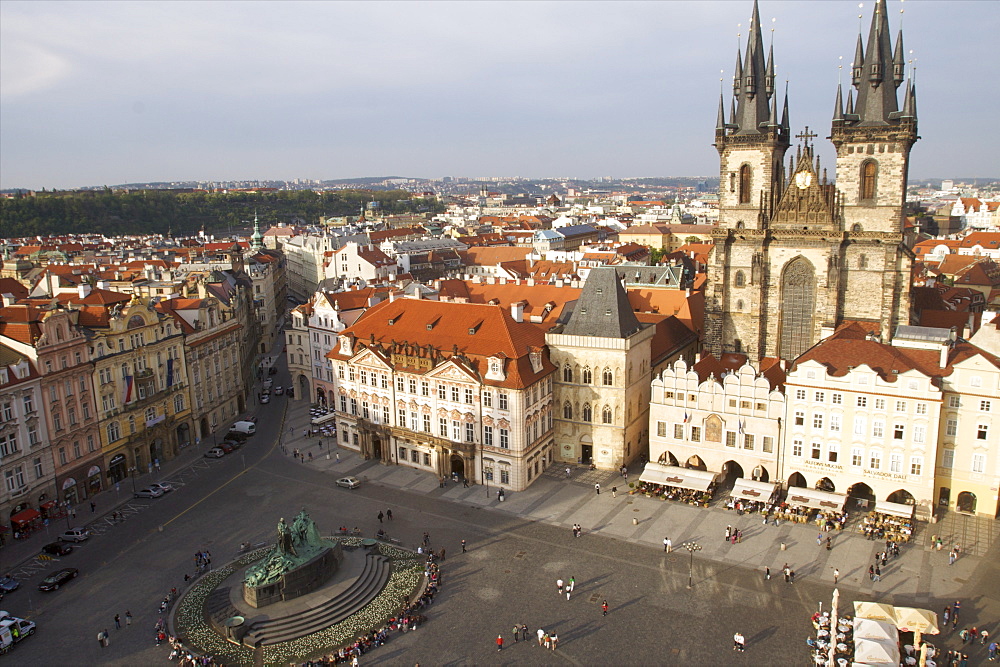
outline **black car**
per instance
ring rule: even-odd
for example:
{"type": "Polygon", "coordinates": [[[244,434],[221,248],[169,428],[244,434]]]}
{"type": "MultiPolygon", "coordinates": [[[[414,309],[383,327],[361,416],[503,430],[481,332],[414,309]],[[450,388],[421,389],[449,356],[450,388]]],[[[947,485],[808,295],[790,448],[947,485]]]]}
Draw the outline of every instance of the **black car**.
{"type": "Polygon", "coordinates": [[[225,437],[226,440],[244,442],[250,437],[246,434],[238,431],[229,431],[225,437]]]}
{"type": "Polygon", "coordinates": [[[73,547],[68,544],[57,542],[53,542],[42,547],[42,551],[47,554],[58,556],[64,556],[72,553],[73,547]]]}
{"type": "Polygon", "coordinates": [[[79,573],[78,569],[74,568],[65,568],[52,573],[41,582],[37,588],[41,591],[52,591],[57,590],[63,585],[72,579],[77,577],[79,573]]]}

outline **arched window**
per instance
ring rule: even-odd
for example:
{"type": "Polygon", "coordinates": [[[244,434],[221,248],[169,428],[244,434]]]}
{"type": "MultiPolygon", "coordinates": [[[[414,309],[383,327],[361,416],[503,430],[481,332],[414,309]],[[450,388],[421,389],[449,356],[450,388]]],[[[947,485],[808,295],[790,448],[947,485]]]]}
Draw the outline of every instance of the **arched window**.
{"type": "Polygon", "coordinates": [[[563,381],[569,383],[573,383],[573,371],[571,365],[567,364],[563,369],[563,381]]]}
{"type": "Polygon", "coordinates": [[[107,427],[107,436],[109,442],[114,442],[121,438],[120,429],[118,422],[111,422],[107,427]]]}
{"type": "Polygon", "coordinates": [[[605,368],[603,372],[603,383],[605,386],[609,386],[613,385],[613,374],[610,368],[605,368]]]}
{"type": "Polygon", "coordinates": [[[571,420],[573,417],[573,411],[571,403],[567,401],[564,404],[563,411],[563,415],[564,419],[571,420]]]}
{"type": "Polygon", "coordinates": [[[745,275],[743,271],[737,271],[734,278],[734,287],[744,287],[746,283],[745,275]]]}
{"type": "Polygon", "coordinates": [[[863,201],[872,201],[876,199],[877,171],[878,171],[877,164],[874,160],[867,160],[861,165],[860,191],[860,195],[859,199],[863,201]]]}
{"type": "Polygon", "coordinates": [[[612,411],[610,406],[605,405],[602,412],[602,422],[605,424],[612,424],[612,411]]]}
{"type": "Polygon", "coordinates": [[[748,204],[751,200],[751,169],[749,165],[745,164],[740,167],[739,186],[739,204],[748,204]]]}
{"type": "Polygon", "coordinates": [[[861,254],[858,261],[858,269],[866,269],[868,265],[867,257],[865,254],[861,254]]]}
{"type": "Polygon", "coordinates": [[[585,384],[592,384],[592,372],[590,368],[584,368],[582,376],[582,382],[585,384]]]}
{"type": "Polygon", "coordinates": [[[592,422],[592,411],[591,407],[589,403],[585,403],[582,410],[582,420],[586,422],[592,422]]]}

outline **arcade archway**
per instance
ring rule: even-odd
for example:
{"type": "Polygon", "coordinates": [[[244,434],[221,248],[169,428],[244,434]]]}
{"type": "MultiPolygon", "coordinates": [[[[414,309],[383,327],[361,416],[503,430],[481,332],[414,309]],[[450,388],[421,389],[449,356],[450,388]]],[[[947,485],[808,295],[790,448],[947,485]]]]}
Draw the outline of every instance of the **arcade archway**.
{"type": "Polygon", "coordinates": [[[674,455],[670,451],[665,451],[659,455],[657,462],[661,464],[679,467],[678,461],[674,455]]]}
{"type": "Polygon", "coordinates": [[[707,471],[707,467],[704,461],[697,455],[694,455],[689,458],[685,464],[686,468],[699,470],[703,471],[707,471]]]}
{"type": "Polygon", "coordinates": [[[819,490],[832,493],[836,491],[835,484],[827,477],[823,477],[816,482],[815,488],[819,490]]]}
{"type": "Polygon", "coordinates": [[[458,454],[452,454],[450,458],[450,471],[454,477],[456,475],[460,478],[465,478],[465,460],[458,454]]]}
{"type": "Polygon", "coordinates": [[[904,489],[899,489],[888,495],[886,501],[899,504],[911,505],[915,505],[915,499],[913,495],[904,489]]]}
{"type": "Polygon", "coordinates": [[[795,472],[789,476],[788,481],[788,487],[807,488],[807,483],[805,477],[799,472],[795,472]]]}
{"type": "Polygon", "coordinates": [[[761,465],[757,465],[751,472],[751,479],[758,481],[765,482],[769,482],[769,478],[770,476],[768,471],[765,467],[761,465]]]}
{"type": "Polygon", "coordinates": [[[721,473],[722,472],[724,479],[723,485],[730,485],[734,484],[737,478],[742,478],[745,476],[742,466],[737,462],[730,460],[723,464],[721,473]]]}
{"type": "Polygon", "coordinates": [[[968,513],[976,513],[977,499],[975,493],[964,491],[958,494],[956,506],[957,511],[968,513]]]}

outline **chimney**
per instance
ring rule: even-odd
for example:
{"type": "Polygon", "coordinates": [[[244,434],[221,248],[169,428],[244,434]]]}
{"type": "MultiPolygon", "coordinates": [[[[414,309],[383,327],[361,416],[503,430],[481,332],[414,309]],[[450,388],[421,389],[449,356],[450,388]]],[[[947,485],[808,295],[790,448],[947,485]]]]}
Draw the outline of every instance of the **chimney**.
{"type": "Polygon", "coordinates": [[[90,294],[91,290],[91,284],[83,282],[78,285],[78,294],[81,299],[86,298],[90,294]]]}
{"type": "Polygon", "coordinates": [[[9,293],[2,293],[2,305],[5,307],[14,305],[16,300],[13,294],[9,293]]]}
{"type": "Polygon", "coordinates": [[[523,317],[524,301],[519,301],[511,304],[511,315],[514,320],[519,323],[523,321],[523,317]]]}

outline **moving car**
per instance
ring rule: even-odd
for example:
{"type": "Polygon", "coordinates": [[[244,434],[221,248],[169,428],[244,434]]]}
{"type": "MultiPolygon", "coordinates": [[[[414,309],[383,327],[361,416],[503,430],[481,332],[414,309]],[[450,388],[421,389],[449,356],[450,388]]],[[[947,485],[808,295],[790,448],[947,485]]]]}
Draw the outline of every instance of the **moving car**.
{"type": "Polygon", "coordinates": [[[52,555],[61,556],[69,555],[73,551],[73,547],[70,545],[58,542],[55,542],[44,545],[42,548],[42,552],[52,555]]]}
{"type": "Polygon", "coordinates": [[[75,527],[68,530],[59,535],[59,539],[66,542],[81,542],[87,540],[90,535],[88,529],[75,527]]]}
{"type": "Polygon", "coordinates": [[[149,485],[150,488],[159,489],[165,493],[169,492],[174,490],[174,488],[170,483],[166,482],[156,482],[149,485]]]}
{"type": "Polygon", "coordinates": [[[249,437],[247,434],[236,431],[229,431],[225,437],[226,440],[235,441],[245,442],[249,437]]]}
{"type": "Polygon", "coordinates": [[[281,395],[285,392],[282,386],[277,386],[274,391],[276,395],[281,395]]]}
{"type": "Polygon", "coordinates": [[[347,477],[343,477],[335,481],[338,486],[350,489],[355,489],[360,487],[361,483],[356,477],[351,476],[347,477]]]}
{"type": "Polygon", "coordinates": [[[164,495],[164,491],[158,488],[150,487],[146,487],[135,492],[134,495],[135,498],[158,498],[164,495]]]}
{"type": "Polygon", "coordinates": [[[270,401],[270,393],[266,391],[260,396],[260,403],[263,404],[268,404],[270,401]]]}
{"type": "Polygon", "coordinates": [[[219,447],[213,447],[207,451],[204,455],[204,457],[211,458],[220,458],[225,456],[226,452],[219,447]]]}
{"type": "Polygon", "coordinates": [[[0,590],[5,594],[15,590],[21,585],[12,575],[7,575],[0,578],[0,590]]]}
{"type": "Polygon", "coordinates": [[[74,568],[65,568],[52,573],[43,580],[37,588],[41,591],[53,591],[58,589],[72,579],[77,577],[79,573],[78,569],[74,568]]]}

